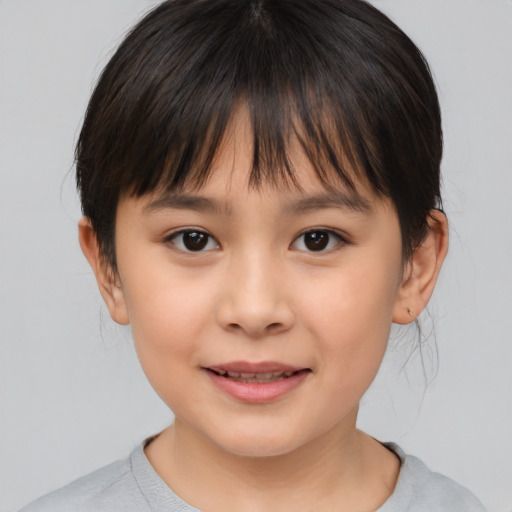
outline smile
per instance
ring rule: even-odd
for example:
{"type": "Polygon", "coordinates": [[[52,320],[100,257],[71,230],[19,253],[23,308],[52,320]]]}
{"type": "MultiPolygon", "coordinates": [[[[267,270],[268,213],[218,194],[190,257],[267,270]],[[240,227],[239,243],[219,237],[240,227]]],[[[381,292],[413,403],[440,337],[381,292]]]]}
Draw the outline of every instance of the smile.
{"type": "Polygon", "coordinates": [[[296,373],[292,371],[282,372],[251,373],[243,372],[239,372],[220,370],[211,370],[215,373],[223,377],[234,380],[238,382],[253,383],[261,383],[272,382],[290,377],[296,373]]]}
{"type": "Polygon", "coordinates": [[[248,403],[262,403],[271,402],[287,394],[301,385],[311,372],[310,368],[298,368],[276,363],[260,363],[256,364],[246,363],[231,363],[204,368],[217,389],[235,400],[248,403]]]}

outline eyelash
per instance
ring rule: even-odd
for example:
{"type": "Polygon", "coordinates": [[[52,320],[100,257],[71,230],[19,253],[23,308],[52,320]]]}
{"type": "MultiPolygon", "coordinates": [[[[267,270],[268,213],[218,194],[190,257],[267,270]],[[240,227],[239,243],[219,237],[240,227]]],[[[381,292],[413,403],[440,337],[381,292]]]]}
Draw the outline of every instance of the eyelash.
{"type": "MultiPolygon", "coordinates": [[[[164,241],[173,245],[179,250],[188,253],[198,253],[220,248],[220,244],[208,233],[200,229],[187,228],[177,231],[166,237],[164,241]],[[196,250],[190,249],[190,247],[186,247],[182,237],[180,243],[175,241],[187,234],[194,234],[198,235],[196,250]],[[208,247],[212,242],[216,245],[213,247],[208,247]]],[[[299,234],[290,245],[291,248],[298,243],[301,238],[310,235],[322,235],[315,240],[315,236],[310,242],[317,244],[318,250],[308,249],[306,240],[301,243],[304,248],[296,249],[297,250],[312,253],[321,253],[330,252],[337,249],[341,245],[349,243],[346,238],[339,233],[333,230],[324,228],[312,228],[299,234]],[[332,246],[332,238],[337,240],[332,246]],[[326,234],[327,240],[325,238],[326,234]]]]}
{"type": "MultiPolygon", "coordinates": [[[[320,237],[316,243],[319,243],[320,250],[297,249],[299,250],[311,253],[324,253],[333,251],[339,248],[340,245],[344,245],[348,243],[347,239],[337,232],[333,230],[324,228],[312,228],[298,235],[294,240],[290,246],[296,245],[301,238],[310,235],[316,234],[327,235],[326,246],[322,247],[322,243],[326,240],[320,237]],[[332,244],[332,238],[337,239],[333,246],[332,244]]],[[[303,241],[301,245],[306,246],[306,241],[303,241]]]]}
{"type": "MultiPolygon", "coordinates": [[[[215,247],[212,249],[216,249],[220,247],[220,244],[208,233],[200,229],[189,228],[180,230],[171,234],[165,238],[165,242],[169,243],[173,245],[179,250],[189,253],[200,252],[204,252],[205,247],[209,245],[211,241],[215,241],[215,247]],[[204,246],[199,246],[199,250],[192,250],[186,247],[182,237],[181,242],[181,247],[174,241],[185,234],[196,234],[202,237],[206,237],[206,241],[204,246]]],[[[202,242],[203,238],[199,238],[198,242],[202,242]]],[[[211,247],[205,250],[211,250],[211,247]]]]}

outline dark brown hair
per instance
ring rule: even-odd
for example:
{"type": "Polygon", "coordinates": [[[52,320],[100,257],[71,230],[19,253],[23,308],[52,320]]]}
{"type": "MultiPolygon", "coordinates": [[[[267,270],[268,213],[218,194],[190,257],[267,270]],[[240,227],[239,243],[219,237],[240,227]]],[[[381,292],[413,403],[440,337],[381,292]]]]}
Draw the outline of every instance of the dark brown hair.
{"type": "Polygon", "coordinates": [[[250,112],[254,147],[251,186],[258,186],[264,182],[295,184],[294,171],[287,154],[291,138],[298,140],[326,187],[333,172],[355,193],[354,176],[366,180],[377,194],[390,197],[396,207],[402,232],[404,256],[408,256],[426,234],[430,209],[440,207],[440,164],[442,153],[442,133],[438,99],[428,65],[417,47],[390,19],[363,0],[169,0],[156,7],[129,33],[104,70],[92,95],[76,149],[77,179],[84,214],[91,219],[103,255],[115,269],[115,214],[121,194],[140,196],[150,192],[176,190],[186,183],[199,186],[205,181],[235,106],[244,101],[250,112]]]}

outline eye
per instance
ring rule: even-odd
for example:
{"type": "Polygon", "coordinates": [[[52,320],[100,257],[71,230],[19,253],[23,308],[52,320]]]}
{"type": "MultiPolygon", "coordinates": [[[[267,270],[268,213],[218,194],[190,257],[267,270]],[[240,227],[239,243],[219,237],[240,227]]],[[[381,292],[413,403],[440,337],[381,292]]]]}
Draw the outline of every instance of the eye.
{"type": "Polygon", "coordinates": [[[177,232],[168,237],[167,241],[173,244],[177,248],[186,252],[197,252],[215,249],[220,247],[216,240],[207,233],[206,232],[194,229],[189,229],[177,232]]]}
{"type": "Polygon", "coordinates": [[[330,230],[320,229],[313,229],[301,234],[300,236],[296,238],[292,244],[293,249],[302,251],[317,252],[326,251],[332,249],[345,242],[342,236],[330,230]]]}

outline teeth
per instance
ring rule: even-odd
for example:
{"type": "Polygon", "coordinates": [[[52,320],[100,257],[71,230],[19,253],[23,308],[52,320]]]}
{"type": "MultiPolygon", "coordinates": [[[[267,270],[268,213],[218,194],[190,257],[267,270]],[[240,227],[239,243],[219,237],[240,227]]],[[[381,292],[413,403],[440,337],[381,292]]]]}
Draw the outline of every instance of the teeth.
{"type": "Polygon", "coordinates": [[[219,375],[224,376],[236,380],[240,382],[252,383],[256,383],[271,382],[282,379],[292,376],[295,372],[291,371],[281,372],[272,372],[260,373],[240,372],[219,370],[215,370],[219,375]]]}

